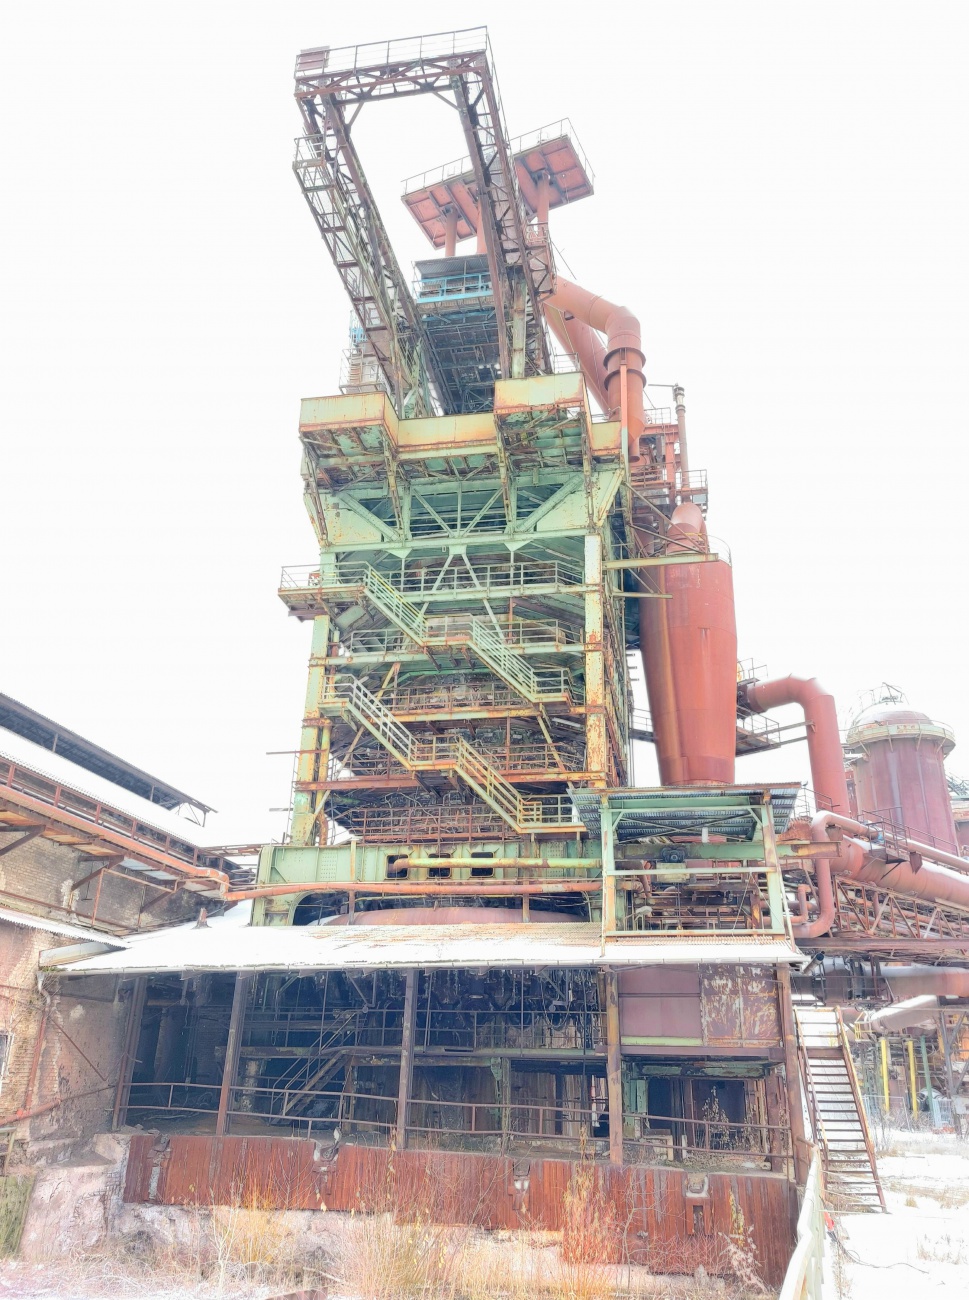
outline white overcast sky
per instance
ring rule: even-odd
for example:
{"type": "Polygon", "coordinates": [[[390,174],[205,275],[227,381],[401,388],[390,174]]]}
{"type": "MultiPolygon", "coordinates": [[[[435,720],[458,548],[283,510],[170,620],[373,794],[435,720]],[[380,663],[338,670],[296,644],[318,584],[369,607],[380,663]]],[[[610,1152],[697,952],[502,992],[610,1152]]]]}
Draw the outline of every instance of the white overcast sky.
{"type": "MultiPolygon", "coordinates": [[[[296,432],[299,398],[335,391],[350,309],[289,169],[299,119],[290,91],[296,51],[488,23],[510,134],[569,116],[596,172],[596,196],[554,216],[553,235],[578,281],[640,314],[651,381],[686,385],[692,464],[710,471],[710,531],[732,547],[741,652],[777,673],[817,675],[837,694],[843,717],[882,680],[903,687],[912,703],[954,726],[962,741],[949,766],[969,776],[966,561],[967,159],[969,20],[964,2],[581,3],[367,4],[10,0],[2,9],[2,457],[0,461],[0,688],[215,805],[213,840],[264,839],[282,832],[292,760],[265,755],[297,746],[310,630],[288,618],[275,593],[280,565],[313,561],[314,543],[301,501],[296,432]]],[[[366,108],[356,130],[365,165],[404,264],[427,252],[398,200],[402,178],[464,153],[457,116],[436,99],[366,108]]],[[[737,766],[741,780],[806,778],[803,744],[737,766]]]]}

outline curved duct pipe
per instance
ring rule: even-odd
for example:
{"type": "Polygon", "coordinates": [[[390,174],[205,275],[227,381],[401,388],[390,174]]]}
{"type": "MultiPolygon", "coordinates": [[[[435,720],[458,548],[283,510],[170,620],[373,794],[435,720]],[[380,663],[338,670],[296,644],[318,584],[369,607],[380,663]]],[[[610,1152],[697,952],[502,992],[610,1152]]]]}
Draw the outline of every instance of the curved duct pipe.
{"type": "Polygon", "coordinates": [[[570,314],[608,339],[603,359],[605,377],[603,383],[606,412],[614,417],[615,413],[625,411],[629,461],[632,468],[641,463],[640,442],[645,429],[644,404],[645,377],[643,371],[645,360],[641,345],[641,333],[639,321],[628,309],[610,302],[560,277],[553,294],[545,300],[546,306],[570,314]],[[625,396],[621,390],[625,370],[625,396]]]}
{"type": "Polygon", "coordinates": [[[747,684],[742,688],[740,702],[755,713],[764,713],[770,709],[790,704],[799,704],[804,711],[812,781],[816,802],[828,805],[836,812],[847,814],[850,809],[835,701],[816,678],[806,679],[792,676],[747,684]]]}
{"type": "Polygon", "coordinates": [[[609,414],[609,402],[605,388],[605,362],[606,350],[598,336],[592,328],[573,316],[567,317],[563,311],[553,307],[546,309],[546,318],[550,328],[564,350],[575,355],[584,378],[604,413],[609,414]]]}

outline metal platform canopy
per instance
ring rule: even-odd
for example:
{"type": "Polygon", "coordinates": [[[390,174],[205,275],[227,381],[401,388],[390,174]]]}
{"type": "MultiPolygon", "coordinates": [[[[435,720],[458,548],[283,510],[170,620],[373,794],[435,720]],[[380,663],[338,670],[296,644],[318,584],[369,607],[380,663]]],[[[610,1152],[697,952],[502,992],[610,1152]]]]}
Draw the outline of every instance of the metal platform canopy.
{"type": "Polygon", "coordinates": [[[189,808],[200,814],[204,826],[205,815],[213,810],[210,806],[172,785],[157,778],[7,695],[0,693],[0,727],[12,732],[133,793],[168,810],[189,808]]]}
{"type": "MultiPolygon", "coordinates": [[[[542,216],[543,191],[548,209],[556,208],[591,195],[593,191],[593,172],[567,118],[511,140],[510,146],[520,190],[527,207],[532,214],[542,216]]],[[[477,185],[471,157],[465,157],[407,179],[404,183],[403,202],[435,248],[444,248],[449,217],[456,224],[456,241],[476,236],[479,225],[477,185]]]]}
{"type": "Polygon", "coordinates": [[[601,837],[603,941],[662,929],[703,933],[740,930],[789,940],[791,934],[776,835],[786,828],[801,788],[797,782],[771,786],[675,787],[602,791],[574,788],[571,793],[576,813],[588,831],[601,837]]]}

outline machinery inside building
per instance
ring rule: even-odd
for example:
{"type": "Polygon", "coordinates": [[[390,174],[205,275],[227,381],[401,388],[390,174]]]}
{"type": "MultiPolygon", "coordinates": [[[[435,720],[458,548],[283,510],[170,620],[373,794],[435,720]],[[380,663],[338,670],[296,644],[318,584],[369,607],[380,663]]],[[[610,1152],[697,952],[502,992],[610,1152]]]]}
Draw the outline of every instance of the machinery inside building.
{"type": "MultiPolygon", "coordinates": [[[[320,550],[306,566],[282,571],[280,599],[312,632],[289,837],[260,849],[254,872],[229,848],[210,858],[168,845],[170,879],[198,891],[209,915],[127,942],[46,953],[48,976],[66,996],[90,980],[119,989],[127,1020],[111,1122],[143,1125],[130,1144],[126,1197],[180,1203],[183,1143],[206,1136],[228,1162],[242,1138],[317,1143],[314,1169],[331,1209],[358,1205],[362,1161],[472,1154],[506,1189],[488,1223],[561,1222],[560,1165],[588,1160],[637,1189],[666,1187],[674,1209],[650,1219],[644,1190],[623,1247],[661,1271],[686,1241],[700,1263],[735,1201],[763,1241],[765,1278],[783,1277],[813,1141],[822,1145],[828,1185],[855,1207],[883,1206],[844,1007],[921,998],[913,1024],[947,1014],[944,1059],[924,1066],[930,1097],[946,1086],[954,1113],[969,1054],[966,1028],[969,879],[944,768],[952,733],[894,698],[858,716],[842,748],[835,701],[814,679],[759,679],[738,661],[730,562],[707,538],[707,475],[690,464],[683,387],[667,409],[651,404],[640,325],[633,312],[563,278],[549,238],[557,207],[593,197],[593,172],[568,121],[513,139],[506,133],[487,35],[479,29],[372,46],[302,51],[296,65],[296,101],[304,122],[293,168],[301,191],[350,299],[354,319],[340,393],[302,400],[303,494],[320,550]],[[402,199],[429,244],[412,283],[396,257],[353,141],[358,111],[392,114],[397,99],[418,93],[442,98],[461,124],[467,157],[408,180],[402,199]],[[738,782],[736,759],[777,748],[782,735],[767,712],[794,703],[803,709],[812,786],[738,782]],[[656,745],[661,784],[636,787],[631,753],[644,740],[656,745]],[[634,709],[630,657],[641,659],[650,714],[634,709]]],[[[860,1018],[857,1033],[871,1048],[865,1091],[883,1086],[878,1020],[860,1018]]],[[[906,1047],[895,1047],[904,1104],[925,1102],[906,1047]]],[[[144,841],[115,872],[133,881],[144,841]]]]}

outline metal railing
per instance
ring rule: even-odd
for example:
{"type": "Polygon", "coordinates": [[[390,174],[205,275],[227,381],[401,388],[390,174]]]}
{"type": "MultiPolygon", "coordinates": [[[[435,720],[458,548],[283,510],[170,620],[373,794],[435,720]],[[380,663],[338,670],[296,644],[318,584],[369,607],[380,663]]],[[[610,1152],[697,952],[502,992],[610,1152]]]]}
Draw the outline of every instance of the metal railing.
{"type": "Polygon", "coordinates": [[[330,691],[319,703],[322,711],[335,702],[348,711],[409,770],[452,769],[515,830],[541,829],[551,825],[578,825],[570,799],[563,796],[524,797],[501,774],[482,753],[460,736],[437,737],[421,741],[391,713],[389,709],[355,677],[339,677],[331,684],[330,691]]]}
{"type": "Polygon", "coordinates": [[[820,1155],[815,1151],[807,1178],[797,1225],[797,1244],[793,1253],[780,1291],[779,1300],[820,1300],[822,1293],[822,1275],[825,1233],[824,1229],[823,1186],[820,1155]]]}
{"type": "MultiPolygon", "coordinates": [[[[585,751],[582,745],[564,743],[554,747],[546,743],[532,743],[512,744],[482,742],[480,737],[475,739],[475,745],[501,772],[530,773],[580,772],[584,770],[585,751]]],[[[327,781],[337,781],[368,777],[405,776],[408,772],[384,750],[362,750],[358,748],[349,757],[341,758],[331,754],[327,770],[327,781]]],[[[446,733],[439,738],[445,746],[449,738],[446,733]]]]}
{"type": "MultiPolygon", "coordinates": [[[[502,633],[508,646],[539,652],[555,652],[566,648],[583,649],[584,637],[582,628],[558,620],[536,621],[514,619],[510,623],[502,625],[502,633]]],[[[378,628],[362,630],[345,634],[338,648],[339,655],[414,651],[414,640],[397,629],[378,628]]],[[[427,619],[428,633],[435,641],[448,642],[467,637],[468,617],[454,616],[436,616],[427,619]]]]}
{"type": "Polygon", "coordinates": [[[321,47],[304,50],[297,56],[296,69],[297,80],[330,73],[351,71],[355,69],[382,67],[392,63],[402,63],[478,51],[487,52],[489,48],[486,26],[408,38],[404,38],[335,48],[321,47]]]}
{"type": "Polygon", "coordinates": [[[332,590],[344,587],[365,586],[368,590],[376,581],[381,589],[403,596],[424,598],[439,595],[526,589],[538,586],[580,586],[585,583],[582,566],[558,560],[520,560],[516,561],[432,569],[427,567],[412,570],[378,571],[365,564],[343,564],[333,573],[321,572],[318,565],[289,566],[282,569],[279,591],[301,591],[332,590]]]}
{"type": "MultiPolygon", "coordinates": [[[[606,1154],[608,1143],[608,1120],[603,1108],[565,1104],[455,1101],[412,1098],[408,1103],[406,1133],[420,1145],[463,1150],[527,1150],[538,1145],[567,1153],[606,1154]]],[[[397,1126],[398,1097],[332,1089],[298,1089],[236,1084],[230,1089],[229,1120],[262,1120],[308,1137],[338,1128],[342,1138],[389,1141],[397,1126]],[[294,1114],[297,1103],[314,1113],[294,1114]]],[[[694,1122],[695,1132],[687,1133],[684,1119],[629,1111],[622,1117],[625,1131],[640,1130],[640,1137],[624,1137],[624,1156],[629,1163],[718,1168],[749,1165],[752,1156],[761,1164],[774,1163],[787,1170],[790,1163],[790,1131],[784,1127],[743,1123],[719,1126],[731,1133],[701,1132],[703,1121],[694,1122]]],[[[139,1114],[153,1126],[165,1115],[216,1115],[220,1085],[167,1082],[131,1084],[127,1115],[139,1114]]]]}
{"type": "MultiPolygon", "coordinates": [[[[514,158],[532,151],[544,143],[565,137],[570,139],[579,162],[589,179],[591,185],[594,181],[594,174],[576,136],[570,120],[565,118],[509,140],[509,154],[514,158]]],[[[472,170],[471,159],[465,156],[405,179],[402,183],[405,195],[470,174],[472,170]]]]}
{"type": "Polygon", "coordinates": [[[492,297],[492,283],[490,273],[485,271],[452,275],[430,276],[417,280],[414,284],[415,299],[422,305],[432,302],[462,301],[471,298],[492,297]]]}
{"type": "Polygon", "coordinates": [[[448,842],[501,841],[508,836],[508,823],[486,806],[463,803],[352,809],[340,814],[339,821],[328,821],[327,843],[332,844],[342,843],[345,837],[341,832],[341,826],[358,839],[406,844],[419,841],[448,842]]]}
{"type": "Polygon", "coordinates": [[[14,761],[0,757],[0,788],[19,793],[55,811],[61,811],[89,823],[93,830],[100,828],[125,836],[145,850],[176,859],[187,866],[203,866],[225,871],[222,859],[195,845],[94,797],[85,795],[14,761]]]}

